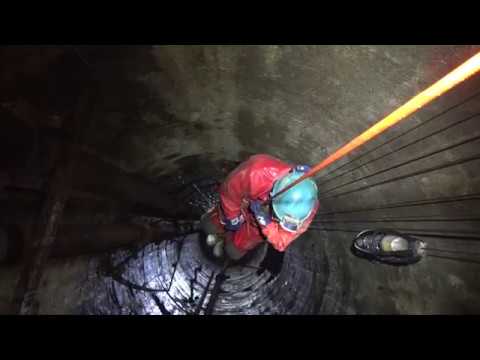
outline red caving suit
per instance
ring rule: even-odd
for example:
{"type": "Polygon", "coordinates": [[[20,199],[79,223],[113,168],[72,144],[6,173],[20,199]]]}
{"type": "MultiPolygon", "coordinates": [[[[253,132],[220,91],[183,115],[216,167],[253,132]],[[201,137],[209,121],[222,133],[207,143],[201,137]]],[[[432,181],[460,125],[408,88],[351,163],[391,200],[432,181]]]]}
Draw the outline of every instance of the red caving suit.
{"type": "Polygon", "coordinates": [[[241,250],[251,250],[261,243],[265,237],[277,251],[284,251],[290,243],[307,230],[318,209],[319,205],[317,200],[314,209],[309,217],[303,224],[299,231],[295,233],[284,230],[275,218],[266,226],[260,226],[249,209],[249,203],[253,200],[259,200],[263,202],[267,200],[275,182],[287,174],[294,167],[269,155],[260,154],[252,156],[230,173],[220,188],[220,204],[221,210],[226,218],[233,219],[242,214],[245,220],[238,231],[234,232],[232,239],[234,245],[241,250]]]}

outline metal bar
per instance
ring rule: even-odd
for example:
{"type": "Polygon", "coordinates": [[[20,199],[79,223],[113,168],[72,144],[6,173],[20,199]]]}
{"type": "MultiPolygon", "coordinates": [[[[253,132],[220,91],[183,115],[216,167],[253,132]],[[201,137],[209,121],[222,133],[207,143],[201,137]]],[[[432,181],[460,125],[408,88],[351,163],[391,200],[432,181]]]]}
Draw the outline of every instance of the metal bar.
{"type": "Polygon", "coordinates": [[[194,315],[198,315],[199,314],[201,310],[207,294],[209,290],[211,282],[215,276],[215,272],[213,270],[206,286],[204,291],[194,312],[194,315]]]}
{"type": "Polygon", "coordinates": [[[478,140],[480,139],[480,135],[476,135],[451,145],[435,150],[414,158],[405,161],[389,167],[385,169],[380,170],[370,174],[353,180],[336,186],[321,192],[324,194],[327,194],[339,188],[350,185],[377,175],[393,170],[412,163],[429,157],[452,149],[478,140]]]}
{"type": "Polygon", "coordinates": [[[205,311],[205,315],[209,315],[213,312],[213,308],[216,302],[220,292],[221,286],[221,285],[226,278],[225,273],[226,269],[230,266],[231,262],[231,261],[228,257],[225,261],[223,266],[221,270],[217,275],[215,278],[215,283],[210,297],[209,302],[205,311]]]}
{"type": "Polygon", "coordinates": [[[480,221],[480,218],[420,218],[415,219],[401,218],[391,218],[379,219],[371,220],[373,219],[359,220],[342,219],[328,220],[323,220],[313,221],[312,224],[333,223],[365,223],[388,222],[466,222],[470,221],[475,222],[480,221]]]}
{"type": "Polygon", "coordinates": [[[193,183],[193,186],[203,197],[206,201],[208,203],[210,203],[210,199],[202,192],[200,190],[195,183],[194,185],[193,183]]]}
{"type": "Polygon", "coordinates": [[[168,292],[169,292],[173,283],[174,278],[176,273],[179,262],[180,262],[181,254],[183,248],[185,237],[186,236],[184,236],[182,241],[181,241],[179,246],[177,259],[175,264],[173,272],[168,288],[168,292]]]}
{"type": "Polygon", "coordinates": [[[215,283],[211,293],[211,297],[210,298],[205,311],[205,315],[211,315],[213,312],[213,310],[217,300],[220,293],[222,283],[223,283],[226,278],[224,275],[224,270],[221,271],[215,278],[215,283]]]}
{"type": "Polygon", "coordinates": [[[337,175],[328,179],[325,181],[318,183],[319,187],[335,179],[337,179],[358,169],[393,154],[397,154],[399,151],[403,150],[408,147],[418,143],[439,133],[458,125],[474,118],[480,115],[478,112],[477,114],[467,117],[447,126],[436,131],[428,135],[422,137],[418,139],[380,156],[376,158],[363,163],[355,167],[337,175]]]}
{"type": "Polygon", "coordinates": [[[480,265],[480,261],[476,259],[461,258],[453,257],[446,256],[440,255],[427,254],[428,257],[434,258],[445,259],[454,261],[463,262],[467,263],[476,264],[480,265]]]}
{"type": "Polygon", "coordinates": [[[319,216],[328,215],[344,214],[351,213],[362,212],[366,212],[389,209],[406,207],[410,207],[430,205],[445,203],[458,202],[465,201],[480,200],[480,193],[475,193],[471,194],[468,194],[455,197],[442,197],[430,199],[422,200],[401,202],[397,203],[393,203],[382,206],[359,209],[350,209],[338,211],[322,212],[317,213],[319,216]]]}
{"type": "Polygon", "coordinates": [[[474,94],[461,102],[448,108],[440,113],[435,115],[430,118],[394,137],[382,143],[360,155],[351,159],[351,160],[338,167],[334,169],[329,173],[324,176],[328,176],[335,173],[339,170],[352,163],[372,153],[398,139],[426,125],[452,110],[461,106],[480,95],[480,91],[474,94]]]}
{"type": "MultiPolygon", "coordinates": [[[[426,233],[417,231],[430,231],[428,230],[424,230],[401,228],[395,228],[395,230],[401,231],[408,235],[416,236],[437,238],[444,239],[472,240],[480,240],[480,236],[473,232],[468,233],[455,233],[451,234],[447,233],[438,233],[430,232],[426,233]],[[470,235],[466,237],[464,234],[470,235]]],[[[329,231],[334,232],[336,231],[341,232],[358,233],[366,229],[349,229],[327,228],[319,228],[311,225],[309,229],[321,231],[329,231]]]]}
{"type": "Polygon", "coordinates": [[[404,175],[396,177],[391,178],[391,179],[368,185],[352,190],[343,193],[335,194],[325,197],[319,197],[319,199],[335,198],[338,197],[356,192],[368,189],[376,186],[385,184],[404,179],[418,175],[458,165],[472,161],[480,160],[480,154],[473,156],[448,162],[441,165],[436,166],[417,171],[404,175]]]}
{"type": "Polygon", "coordinates": [[[442,252],[459,254],[468,255],[476,255],[480,256],[480,252],[464,251],[453,250],[445,249],[440,249],[432,247],[429,245],[424,249],[427,251],[435,251],[442,252]]]}

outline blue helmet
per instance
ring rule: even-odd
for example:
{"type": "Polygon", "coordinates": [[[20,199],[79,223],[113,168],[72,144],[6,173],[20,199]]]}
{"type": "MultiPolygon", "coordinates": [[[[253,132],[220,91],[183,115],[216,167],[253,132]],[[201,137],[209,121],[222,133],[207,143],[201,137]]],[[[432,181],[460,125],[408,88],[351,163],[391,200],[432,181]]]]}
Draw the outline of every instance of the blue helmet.
{"type": "MultiPolygon", "coordinates": [[[[287,191],[272,200],[272,205],[274,214],[279,220],[282,227],[286,230],[292,232],[296,232],[310,215],[314,209],[317,198],[317,187],[315,182],[311,179],[307,178],[287,191]]],[[[284,188],[302,176],[305,173],[295,170],[282,178],[276,181],[271,192],[272,197],[284,188]]]]}

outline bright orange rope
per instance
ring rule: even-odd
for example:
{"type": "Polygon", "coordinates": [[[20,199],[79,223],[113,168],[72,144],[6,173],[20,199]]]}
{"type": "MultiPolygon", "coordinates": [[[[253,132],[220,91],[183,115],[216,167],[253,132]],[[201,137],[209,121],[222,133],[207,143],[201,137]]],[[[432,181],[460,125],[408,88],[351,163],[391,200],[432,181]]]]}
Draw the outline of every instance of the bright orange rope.
{"type": "Polygon", "coordinates": [[[334,162],[340,159],[368,141],[377,136],[444,93],[474,74],[480,70],[480,53],[478,53],[425,90],[420,93],[411,99],[406,103],[368,129],[345,145],[338,149],[300,178],[277,193],[274,197],[279,195],[305,179],[314,175],[334,162]]]}

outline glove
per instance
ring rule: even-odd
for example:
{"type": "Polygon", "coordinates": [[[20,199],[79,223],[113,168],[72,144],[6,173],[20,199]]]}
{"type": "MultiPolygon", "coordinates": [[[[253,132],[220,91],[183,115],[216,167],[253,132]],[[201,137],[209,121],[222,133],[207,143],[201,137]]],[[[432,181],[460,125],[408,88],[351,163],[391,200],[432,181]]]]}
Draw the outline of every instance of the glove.
{"type": "Polygon", "coordinates": [[[266,226],[271,223],[272,219],[271,215],[266,211],[262,208],[262,205],[260,201],[252,201],[250,204],[250,209],[254,215],[258,223],[262,226],[266,226]]]}
{"type": "Polygon", "coordinates": [[[306,173],[311,170],[311,167],[307,165],[297,165],[295,168],[296,171],[306,173]]]}
{"type": "Polygon", "coordinates": [[[244,221],[243,215],[241,213],[238,217],[231,219],[224,218],[223,221],[224,228],[229,231],[235,231],[239,230],[244,221]]]}

